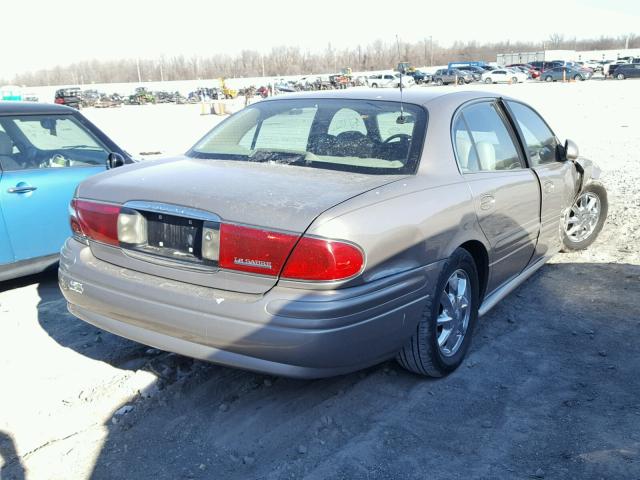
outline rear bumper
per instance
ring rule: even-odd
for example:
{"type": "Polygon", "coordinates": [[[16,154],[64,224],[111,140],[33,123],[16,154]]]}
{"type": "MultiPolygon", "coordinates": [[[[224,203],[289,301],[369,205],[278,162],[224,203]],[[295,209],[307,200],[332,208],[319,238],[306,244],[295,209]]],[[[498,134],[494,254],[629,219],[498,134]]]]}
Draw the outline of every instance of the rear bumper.
{"type": "Polygon", "coordinates": [[[327,377],[361,369],[392,357],[414,332],[425,301],[430,294],[442,267],[442,262],[387,277],[361,286],[331,291],[313,291],[276,286],[264,295],[242,294],[183,283],[122,268],[97,259],[89,248],[70,238],[62,248],[59,271],[59,283],[72,314],[100,328],[147,345],[220,364],[278,375],[305,378],[327,377]]]}

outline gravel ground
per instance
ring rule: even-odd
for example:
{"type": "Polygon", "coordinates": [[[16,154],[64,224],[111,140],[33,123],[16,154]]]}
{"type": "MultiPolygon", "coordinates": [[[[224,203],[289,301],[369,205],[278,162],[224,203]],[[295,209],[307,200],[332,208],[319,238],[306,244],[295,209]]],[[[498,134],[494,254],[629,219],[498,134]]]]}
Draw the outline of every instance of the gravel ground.
{"type": "MultiPolygon", "coordinates": [[[[294,381],[225,368],[154,350],[101,331],[70,316],[57,289],[55,272],[0,285],[0,479],[151,478],[165,479],[398,478],[486,479],[567,478],[640,479],[640,253],[640,82],[593,81],[567,84],[531,84],[490,87],[530,102],[544,114],[561,138],[575,139],[584,155],[597,161],[605,173],[604,181],[610,193],[609,218],[599,239],[588,251],[557,256],[480,321],[470,355],[461,368],[448,378],[435,381],[419,379],[390,362],[351,375],[316,381],[294,381]]],[[[200,115],[193,107],[160,105],[84,112],[132,153],[148,150],[168,152],[184,149],[220,119],[200,115]],[[133,136],[135,129],[145,132],[143,137],[133,136]]]]}

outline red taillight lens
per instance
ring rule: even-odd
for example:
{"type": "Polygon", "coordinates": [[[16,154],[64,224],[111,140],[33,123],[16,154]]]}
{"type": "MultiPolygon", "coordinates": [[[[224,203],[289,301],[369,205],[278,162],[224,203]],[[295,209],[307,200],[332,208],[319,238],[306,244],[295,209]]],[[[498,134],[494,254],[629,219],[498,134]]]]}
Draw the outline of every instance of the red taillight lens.
{"type": "Polygon", "coordinates": [[[119,206],[74,199],[71,204],[72,208],[75,212],[75,218],[71,216],[71,227],[75,234],[83,235],[100,242],[112,245],[119,245],[117,227],[118,216],[120,212],[119,206]]]}
{"type": "Polygon", "coordinates": [[[286,259],[297,240],[298,236],[289,234],[268,231],[263,229],[227,224],[221,224],[220,229],[220,242],[219,265],[222,268],[260,274],[278,276],[286,259]]]}
{"type": "Polygon", "coordinates": [[[353,245],[346,243],[309,237],[303,237],[296,246],[285,266],[281,276],[288,279],[315,281],[330,281],[346,279],[359,273],[362,269],[364,262],[364,256],[360,249],[353,245]]]}
{"type": "Polygon", "coordinates": [[[220,243],[219,266],[226,269],[275,276],[279,275],[283,278],[294,280],[315,281],[329,281],[342,280],[358,274],[362,269],[364,262],[364,255],[358,247],[344,242],[308,237],[303,237],[298,241],[299,235],[268,231],[263,229],[226,224],[221,224],[220,229],[220,243]]]}
{"type": "Polygon", "coordinates": [[[55,98],[54,103],[59,104],[64,104],[64,100],[61,98],[55,98]]]}

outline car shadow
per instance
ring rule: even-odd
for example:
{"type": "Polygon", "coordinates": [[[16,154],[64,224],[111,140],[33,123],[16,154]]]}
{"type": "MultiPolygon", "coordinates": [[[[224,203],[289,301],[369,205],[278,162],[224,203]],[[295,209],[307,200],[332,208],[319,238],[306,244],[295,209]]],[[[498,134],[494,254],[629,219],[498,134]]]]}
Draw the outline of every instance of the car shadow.
{"type": "Polygon", "coordinates": [[[13,480],[25,480],[25,469],[20,458],[17,453],[15,443],[11,435],[1,430],[0,431],[0,459],[3,463],[0,469],[0,479],[13,480]]]}
{"type": "Polygon", "coordinates": [[[162,352],[101,331],[68,314],[53,279],[44,280],[38,288],[41,298],[38,310],[40,325],[61,345],[121,369],[150,371],[158,376],[158,390],[114,408],[112,416],[103,426],[109,432],[95,463],[91,478],[379,478],[422,478],[428,474],[447,479],[452,467],[464,477],[485,476],[496,478],[534,475],[539,467],[552,478],[628,475],[640,462],[640,417],[634,411],[640,392],[640,347],[633,340],[639,331],[640,266],[624,264],[549,263],[480,320],[469,356],[461,368],[447,378],[431,381],[409,374],[391,361],[349,375],[312,381],[292,380],[233,369],[162,352]],[[455,428],[449,425],[450,418],[458,418],[455,428]],[[452,462],[436,462],[437,458],[450,458],[452,462]]]}

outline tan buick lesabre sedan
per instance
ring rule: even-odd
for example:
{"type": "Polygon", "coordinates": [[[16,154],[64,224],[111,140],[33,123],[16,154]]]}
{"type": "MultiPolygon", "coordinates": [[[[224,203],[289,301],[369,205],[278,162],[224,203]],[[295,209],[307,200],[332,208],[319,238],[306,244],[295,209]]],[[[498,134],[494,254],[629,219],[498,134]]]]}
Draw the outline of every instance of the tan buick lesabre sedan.
{"type": "Polygon", "coordinates": [[[607,214],[607,193],[598,180],[599,169],[578,155],[577,147],[569,140],[562,144],[537,111],[517,100],[482,92],[413,89],[405,92],[358,89],[282,96],[253,104],[219,124],[182,157],[127,165],[93,177],[80,184],[71,205],[72,236],[61,251],[59,282],[72,314],[103,329],[154,347],[222,364],[279,375],[308,378],[343,374],[395,357],[405,368],[422,375],[443,376],[458,368],[467,353],[478,316],[486,312],[560,250],[585,249],[599,234],[607,214]]]}

